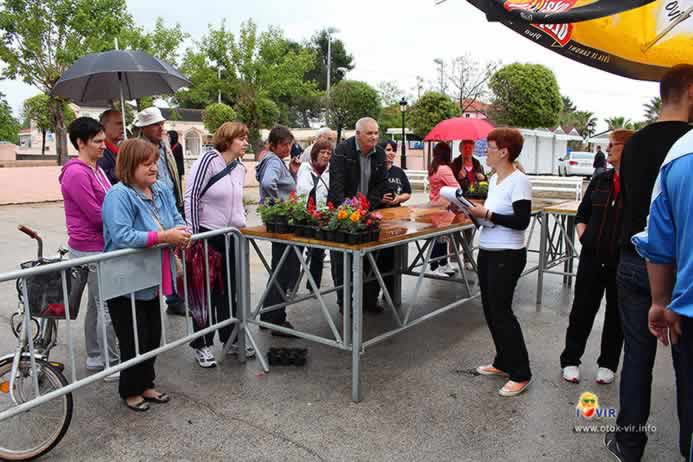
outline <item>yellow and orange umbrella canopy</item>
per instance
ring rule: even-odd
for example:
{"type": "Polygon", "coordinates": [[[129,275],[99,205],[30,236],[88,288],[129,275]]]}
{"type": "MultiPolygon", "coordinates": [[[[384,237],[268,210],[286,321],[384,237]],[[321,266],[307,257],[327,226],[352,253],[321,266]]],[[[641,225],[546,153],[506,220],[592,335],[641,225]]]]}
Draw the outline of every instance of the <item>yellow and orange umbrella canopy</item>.
{"type": "Polygon", "coordinates": [[[693,64],[693,0],[467,0],[485,13],[490,21],[498,21],[529,39],[557,53],[582,63],[616,74],[635,79],[658,81],[666,70],[678,64],[693,64]]]}

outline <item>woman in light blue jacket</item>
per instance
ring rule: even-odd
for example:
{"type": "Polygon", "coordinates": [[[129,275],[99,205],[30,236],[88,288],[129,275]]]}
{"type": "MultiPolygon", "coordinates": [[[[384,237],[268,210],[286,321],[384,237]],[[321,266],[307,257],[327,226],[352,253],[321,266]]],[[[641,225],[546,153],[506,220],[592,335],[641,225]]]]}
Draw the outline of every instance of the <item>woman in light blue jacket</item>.
{"type": "MultiPolygon", "coordinates": [[[[157,164],[159,153],[154,146],[140,139],[130,139],[121,144],[117,160],[116,171],[120,182],[109,191],[104,201],[103,212],[105,252],[127,248],[142,248],[162,244],[168,244],[175,247],[187,247],[192,236],[185,230],[185,222],[177,210],[172,190],[159,185],[157,181],[157,164]]],[[[150,409],[148,402],[165,403],[169,401],[169,396],[156,390],[154,386],[154,357],[120,372],[119,392],[129,409],[140,412],[150,409]]],[[[135,292],[135,308],[137,327],[137,338],[140,355],[160,346],[161,326],[160,306],[157,286],[135,292]]],[[[108,306],[114,328],[120,344],[122,363],[136,357],[132,310],[129,296],[108,299],[108,306]]],[[[167,248],[162,253],[162,290],[165,295],[174,292],[175,258],[167,248]]]]}

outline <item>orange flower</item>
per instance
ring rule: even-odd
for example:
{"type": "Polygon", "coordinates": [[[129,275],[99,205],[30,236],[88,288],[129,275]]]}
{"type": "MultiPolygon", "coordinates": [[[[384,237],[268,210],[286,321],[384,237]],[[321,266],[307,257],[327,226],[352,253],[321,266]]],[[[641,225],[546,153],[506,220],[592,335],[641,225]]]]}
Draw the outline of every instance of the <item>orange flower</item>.
{"type": "Polygon", "coordinates": [[[346,211],[342,209],[343,210],[339,210],[337,217],[340,220],[346,219],[348,215],[346,211]]]}
{"type": "Polygon", "coordinates": [[[352,222],[357,223],[361,218],[360,212],[356,211],[351,214],[350,218],[352,222]]]}

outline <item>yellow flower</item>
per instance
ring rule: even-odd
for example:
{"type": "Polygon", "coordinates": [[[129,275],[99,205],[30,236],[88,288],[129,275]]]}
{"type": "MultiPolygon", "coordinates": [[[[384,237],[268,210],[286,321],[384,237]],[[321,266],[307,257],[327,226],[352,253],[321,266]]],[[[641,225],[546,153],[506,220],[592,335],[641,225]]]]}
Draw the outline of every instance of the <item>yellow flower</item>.
{"type": "Polygon", "coordinates": [[[348,216],[346,211],[344,210],[340,210],[338,213],[337,218],[341,220],[348,218],[346,217],[348,216]]]}
{"type": "Polygon", "coordinates": [[[350,218],[352,222],[357,223],[360,219],[361,217],[358,211],[356,211],[351,214],[350,218]]]}

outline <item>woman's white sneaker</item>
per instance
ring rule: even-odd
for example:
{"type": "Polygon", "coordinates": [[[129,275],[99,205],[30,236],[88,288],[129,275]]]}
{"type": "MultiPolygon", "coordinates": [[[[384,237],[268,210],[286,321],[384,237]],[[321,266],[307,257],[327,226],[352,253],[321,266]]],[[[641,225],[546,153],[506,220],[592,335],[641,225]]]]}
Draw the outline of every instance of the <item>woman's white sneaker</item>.
{"type": "Polygon", "coordinates": [[[447,274],[449,274],[451,275],[456,273],[456,269],[449,264],[445,264],[447,265],[440,266],[438,267],[438,271],[441,271],[447,274]]]}
{"type": "Polygon", "coordinates": [[[599,384],[611,384],[615,379],[615,372],[607,368],[600,367],[597,373],[596,382],[599,384]]]}
{"type": "Polygon", "coordinates": [[[216,367],[216,361],[214,356],[208,347],[204,347],[202,348],[194,350],[195,357],[200,367],[205,368],[211,368],[216,367]]]}
{"type": "Polygon", "coordinates": [[[562,375],[564,380],[571,383],[580,383],[580,374],[578,366],[568,366],[563,368],[562,375]]]}

